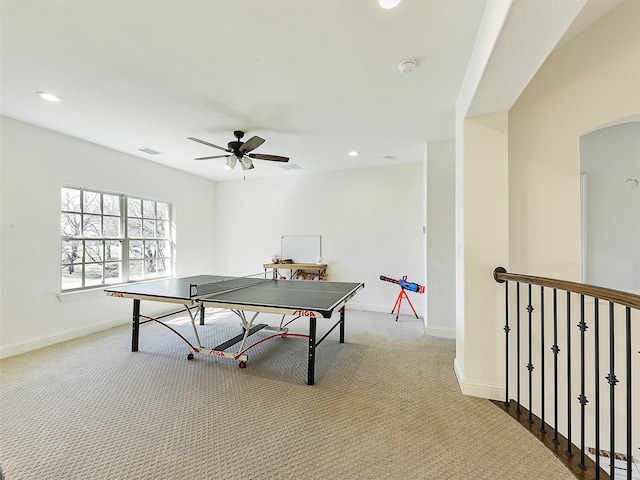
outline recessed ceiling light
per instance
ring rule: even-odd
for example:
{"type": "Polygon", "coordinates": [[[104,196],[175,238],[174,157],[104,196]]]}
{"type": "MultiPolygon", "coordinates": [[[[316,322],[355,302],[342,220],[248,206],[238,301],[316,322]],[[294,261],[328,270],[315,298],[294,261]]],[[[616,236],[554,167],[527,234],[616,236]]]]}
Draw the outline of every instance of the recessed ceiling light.
{"type": "Polygon", "coordinates": [[[37,91],[36,94],[45,100],[56,103],[61,101],[61,99],[57,96],[53,94],[47,92],[41,91],[37,91]]]}
{"type": "Polygon", "coordinates": [[[379,6],[384,9],[392,9],[398,6],[403,3],[404,0],[378,0],[379,6]]]}
{"type": "Polygon", "coordinates": [[[355,157],[359,155],[359,152],[355,151],[350,151],[348,156],[355,157]]]}

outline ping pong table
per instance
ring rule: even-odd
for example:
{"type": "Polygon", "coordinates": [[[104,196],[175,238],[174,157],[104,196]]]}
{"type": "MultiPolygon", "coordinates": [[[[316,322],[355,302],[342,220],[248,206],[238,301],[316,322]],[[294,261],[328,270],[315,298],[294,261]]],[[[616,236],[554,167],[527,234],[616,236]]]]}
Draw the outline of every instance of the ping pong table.
{"type": "Polygon", "coordinates": [[[208,275],[198,275],[189,277],[165,279],[113,287],[105,289],[108,296],[133,299],[132,332],[132,351],[138,351],[140,324],[146,321],[157,321],[177,334],[189,347],[188,360],[194,359],[194,353],[238,360],[240,368],[246,368],[247,350],[269,338],[295,336],[308,338],[308,356],[307,385],[313,385],[315,380],[315,351],[319,344],[339,325],[339,342],[344,344],[345,322],[345,304],[365,285],[361,283],[337,282],[322,282],[208,275]],[[199,315],[200,325],[204,325],[204,312],[207,307],[228,309],[238,316],[242,323],[242,333],[213,348],[202,347],[195,320],[199,315]],[[171,327],[158,319],[141,314],[141,300],[182,305],[189,315],[195,336],[195,345],[171,327]],[[317,319],[330,319],[335,311],[339,311],[339,319],[321,338],[317,339],[317,319]],[[289,333],[287,325],[300,318],[309,319],[309,335],[289,333]],[[279,326],[254,323],[260,313],[269,313],[282,315],[279,326]],[[251,345],[247,345],[248,337],[263,329],[275,331],[274,334],[251,345]],[[237,343],[240,348],[229,350],[237,343]]]}

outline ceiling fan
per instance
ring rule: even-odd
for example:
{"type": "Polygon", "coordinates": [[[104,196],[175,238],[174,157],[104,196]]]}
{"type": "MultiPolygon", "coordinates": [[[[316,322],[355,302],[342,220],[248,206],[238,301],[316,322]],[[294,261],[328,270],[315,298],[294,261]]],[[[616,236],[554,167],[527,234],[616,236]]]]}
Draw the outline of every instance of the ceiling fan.
{"type": "Polygon", "coordinates": [[[188,137],[188,139],[229,153],[228,154],[194,158],[197,160],[206,160],[220,158],[227,158],[226,167],[233,169],[239,160],[243,170],[254,169],[252,159],[282,162],[288,162],[290,158],[281,156],[255,153],[250,153],[264,143],[265,140],[255,135],[245,142],[240,141],[244,136],[244,132],[240,131],[234,131],[234,135],[237,140],[228,143],[228,149],[193,137],[188,137]]]}

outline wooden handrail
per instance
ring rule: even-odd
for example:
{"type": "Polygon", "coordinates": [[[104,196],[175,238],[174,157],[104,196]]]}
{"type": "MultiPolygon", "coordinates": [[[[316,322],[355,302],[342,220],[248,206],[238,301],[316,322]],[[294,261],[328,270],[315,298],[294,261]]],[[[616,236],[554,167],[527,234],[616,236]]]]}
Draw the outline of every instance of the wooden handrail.
{"type": "Polygon", "coordinates": [[[496,282],[503,283],[507,280],[559,289],[604,300],[628,307],[640,310],[640,295],[608,288],[590,285],[581,283],[534,276],[511,273],[507,272],[503,267],[496,267],[493,272],[493,276],[496,282]]]}

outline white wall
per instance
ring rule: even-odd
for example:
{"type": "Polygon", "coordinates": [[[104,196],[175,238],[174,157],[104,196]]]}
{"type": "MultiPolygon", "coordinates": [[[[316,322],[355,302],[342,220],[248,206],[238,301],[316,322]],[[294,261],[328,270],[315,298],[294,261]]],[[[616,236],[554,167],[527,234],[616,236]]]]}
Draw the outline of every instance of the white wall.
{"type": "Polygon", "coordinates": [[[457,207],[457,214],[462,210],[461,228],[463,232],[461,252],[457,252],[459,296],[456,313],[456,357],[454,365],[463,393],[471,395],[501,398],[502,392],[503,372],[494,366],[504,361],[503,339],[499,334],[504,321],[501,309],[494,310],[503,300],[502,291],[491,279],[491,273],[496,266],[508,264],[509,231],[508,150],[509,131],[507,112],[501,112],[465,119],[462,134],[464,149],[464,162],[459,162],[456,168],[457,188],[461,185],[464,189],[462,201],[457,207]]]}
{"type": "Polygon", "coordinates": [[[455,339],[456,322],[455,315],[455,140],[429,142],[426,163],[427,250],[426,333],[455,339]]]}
{"type": "MultiPolygon", "coordinates": [[[[379,280],[380,275],[397,278],[407,274],[408,280],[424,285],[422,164],[416,163],[395,166],[341,171],[310,175],[296,173],[278,178],[240,180],[218,184],[216,199],[216,262],[220,273],[244,275],[262,271],[262,264],[270,262],[272,254],[279,252],[281,235],[322,235],[322,260],[328,264],[329,281],[356,281],[365,283],[365,288],[349,302],[348,308],[391,312],[399,289],[397,285],[379,280]]],[[[423,315],[418,294],[409,293],[419,315],[423,315]]],[[[402,313],[410,313],[410,308],[404,303],[402,313]]]]}
{"type": "Polygon", "coordinates": [[[511,270],[535,275],[580,281],[580,136],[618,120],[640,113],[640,64],[639,60],[640,44],[640,9],[636,1],[625,2],[551,55],[509,113],[509,129],[511,228],[511,270]]]}
{"type": "Polygon", "coordinates": [[[583,265],[583,278],[586,272],[586,283],[630,291],[640,291],[640,185],[630,189],[626,184],[626,179],[634,179],[640,182],[640,122],[629,122],[597,130],[580,138],[580,156],[581,172],[586,178],[583,218],[586,222],[586,238],[582,238],[586,246],[586,265],[583,265]]]}
{"type": "Polygon", "coordinates": [[[1,215],[0,260],[2,267],[0,277],[0,356],[9,356],[102,329],[130,320],[131,302],[107,297],[101,290],[64,296],[63,301],[59,300],[60,248],[60,187],[65,183],[151,197],[173,202],[176,209],[177,241],[177,274],[183,276],[215,270],[213,247],[215,212],[203,213],[203,207],[214,203],[216,183],[131,156],[5,117],[0,117],[1,138],[1,179],[0,206],[1,215]]]}

